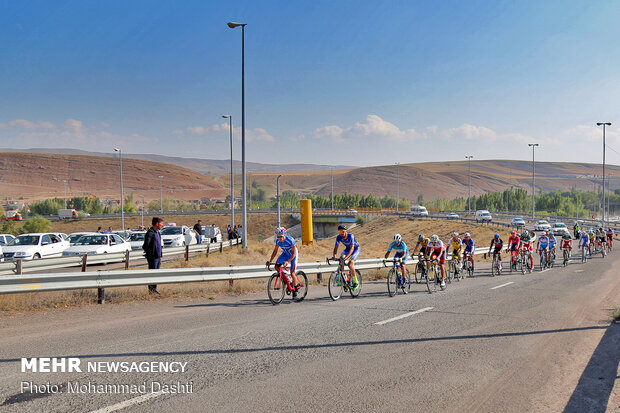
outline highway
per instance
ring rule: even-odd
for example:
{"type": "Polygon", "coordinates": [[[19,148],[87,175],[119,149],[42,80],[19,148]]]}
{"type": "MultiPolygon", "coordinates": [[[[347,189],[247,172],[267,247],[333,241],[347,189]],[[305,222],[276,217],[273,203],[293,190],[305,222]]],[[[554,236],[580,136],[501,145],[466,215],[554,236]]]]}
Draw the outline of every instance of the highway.
{"type": "Polygon", "coordinates": [[[424,284],[413,286],[413,294],[388,297],[384,280],[365,283],[360,298],[344,297],[332,303],[325,286],[311,285],[306,301],[297,304],[288,299],[278,307],[270,305],[266,292],[239,296],[218,296],[215,300],[195,299],[160,300],[6,315],[0,315],[3,333],[0,339],[0,411],[89,412],[93,411],[172,412],[184,411],[251,412],[293,411],[330,412],[438,411],[521,412],[526,411],[609,412],[620,411],[620,383],[617,379],[620,356],[620,324],[610,324],[609,310],[620,303],[620,280],[618,273],[620,253],[614,252],[605,259],[597,257],[581,265],[577,255],[571,265],[540,272],[489,277],[489,264],[479,265],[477,277],[448,285],[448,290],[429,295],[424,284]],[[89,362],[146,362],[187,363],[184,373],[122,372],[21,373],[21,357],[79,357],[83,367],[89,362]],[[96,384],[147,384],[147,394],[69,394],[67,382],[85,384],[89,382],[96,384]],[[59,385],[61,393],[20,393],[22,383],[59,385]],[[150,393],[150,383],[179,384],[191,393],[150,393]]]}

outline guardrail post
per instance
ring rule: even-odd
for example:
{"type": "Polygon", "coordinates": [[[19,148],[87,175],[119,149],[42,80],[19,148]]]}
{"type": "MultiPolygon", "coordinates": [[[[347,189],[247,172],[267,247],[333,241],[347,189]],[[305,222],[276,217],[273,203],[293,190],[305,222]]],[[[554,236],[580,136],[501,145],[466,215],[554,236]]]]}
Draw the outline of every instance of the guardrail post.
{"type": "Polygon", "coordinates": [[[220,253],[224,252],[223,251],[223,241],[221,241],[220,246],[220,253]]]}
{"type": "Polygon", "coordinates": [[[97,303],[100,304],[104,304],[105,300],[105,289],[103,288],[98,288],[98,296],[97,303]]]}
{"type": "Polygon", "coordinates": [[[206,257],[208,258],[210,250],[210,241],[207,245],[206,250],[206,257]]]}
{"type": "Polygon", "coordinates": [[[22,273],[22,269],[23,261],[21,260],[16,260],[15,262],[16,268],[15,272],[17,273],[15,274],[21,275],[22,273]]]}
{"type": "Polygon", "coordinates": [[[322,273],[318,272],[320,273],[317,273],[317,281],[318,283],[322,283],[322,273]]]}
{"type": "Polygon", "coordinates": [[[189,259],[189,245],[186,245],[185,248],[185,261],[188,261],[189,259]]]}
{"type": "Polygon", "coordinates": [[[87,263],[87,254],[83,254],[82,257],[81,273],[86,271],[87,263]]]}
{"type": "Polygon", "coordinates": [[[229,242],[229,247],[232,248],[232,239],[230,239],[229,242]]]}
{"type": "MultiPolygon", "coordinates": [[[[229,288],[231,288],[232,289],[234,284],[234,280],[232,279],[230,279],[229,282],[229,288]]],[[[232,267],[232,265],[228,265],[231,267],[232,267]]]]}
{"type": "Polygon", "coordinates": [[[130,252],[128,249],[125,254],[125,269],[126,271],[129,267],[130,259],[130,252]]]}

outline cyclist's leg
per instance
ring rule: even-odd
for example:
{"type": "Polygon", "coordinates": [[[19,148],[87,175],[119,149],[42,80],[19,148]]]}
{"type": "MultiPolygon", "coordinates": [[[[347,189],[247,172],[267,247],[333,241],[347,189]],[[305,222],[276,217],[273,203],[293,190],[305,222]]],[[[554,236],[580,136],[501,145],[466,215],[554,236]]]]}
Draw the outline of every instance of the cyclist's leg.
{"type": "Polygon", "coordinates": [[[351,272],[350,272],[352,279],[352,283],[354,284],[358,284],[357,274],[356,273],[354,263],[355,265],[355,261],[359,258],[361,248],[357,247],[351,255],[349,259],[349,261],[348,266],[351,272]]]}
{"type": "Polygon", "coordinates": [[[300,281],[296,275],[296,269],[297,261],[298,257],[297,256],[291,261],[290,266],[290,270],[291,276],[293,280],[293,286],[296,290],[301,284],[300,281]]]}
{"type": "Polygon", "coordinates": [[[441,271],[442,283],[444,283],[446,278],[446,271],[445,267],[447,251],[446,253],[445,249],[439,257],[438,257],[440,265],[441,271]]]}

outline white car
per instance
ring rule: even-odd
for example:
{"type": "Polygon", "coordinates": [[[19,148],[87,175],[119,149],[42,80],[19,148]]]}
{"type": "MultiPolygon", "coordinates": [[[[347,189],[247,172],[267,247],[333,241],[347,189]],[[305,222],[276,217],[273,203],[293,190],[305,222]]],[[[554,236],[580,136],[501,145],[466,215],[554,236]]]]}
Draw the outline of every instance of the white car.
{"type": "MultiPolygon", "coordinates": [[[[144,243],[144,242],[146,231],[142,230],[132,230],[130,234],[129,235],[129,241],[132,250],[141,250],[144,243]]],[[[164,243],[163,239],[161,239],[161,245],[163,248],[164,244],[164,243]]]]}
{"type": "Polygon", "coordinates": [[[526,226],[524,219],[520,217],[514,217],[511,222],[511,226],[518,228],[518,229],[526,226]]]}
{"type": "Polygon", "coordinates": [[[0,246],[2,246],[6,245],[15,238],[13,235],[9,234],[0,234],[0,246]]]}
{"type": "Polygon", "coordinates": [[[164,247],[172,247],[189,245],[196,244],[197,242],[194,231],[188,227],[183,225],[184,226],[165,226],[160,232],[161,237],[164,243],[164,247]]]}
{"type": "Polygon", "coordinates": [[[222,236],[219,227],[203,226],[202,227],[202,243],[210,243],[213,238],[215,238],[217,243],[221,242],[222,240],[222,236]]]}
{"type": "Polygon", "coordinates": [[[131,245],[120,236],[116,234],[90,234],[88,235],[84,235],[77,240],[74,245],[70,247],[63,252],[64,256],[101,254],[126,252],[131,250],[131,245]]]}
{"type": "Polygon", "coordinates": [[[5,259],[10,260],[28,260],[51,257],[62,256],[63,252],[70,246],[69,242],[64,240],[58,234],[52,233],[32,233],[20,235],[11,241],[7,246],[3,248],[3,254],[5,259]]]}
{"type": "Polygon", "coordinates": [[[555,222],[551,230],[554,234],[554,235],[558,236],[569,235],[570,237],[570,232],[565,224],[561,222],[555,222]]]}
{"type": "Polygon", "coordinates": [[[75,232],[77,233],[73,233],[69,234],[68,239],[69,242],[71,246],[75,245],[78,239],[84,235],[91,235],[98,234],[95,232],[75,232]]]}
{"type": "Polygon", "coordinates": [[[451,212],[453,213],[448,213],[446,216],[447,219],[458,219],[459,217],[459,215],[455,213],[451,212]]]}
{"type": "Polygon", "coordinates": [[[548,221],[544,220],[538,220],[534,225],[534,230],[537,231],[546,231],[551,229],[551,226],[548,221]]]}
{"type": "Polygon", "coordinates": [[[425,216],[429,216],[428,211],[426,207],[417,205],[415,205],[411,207],[411,214],[414,216],[419,216],[417,217],[425,216]]]}

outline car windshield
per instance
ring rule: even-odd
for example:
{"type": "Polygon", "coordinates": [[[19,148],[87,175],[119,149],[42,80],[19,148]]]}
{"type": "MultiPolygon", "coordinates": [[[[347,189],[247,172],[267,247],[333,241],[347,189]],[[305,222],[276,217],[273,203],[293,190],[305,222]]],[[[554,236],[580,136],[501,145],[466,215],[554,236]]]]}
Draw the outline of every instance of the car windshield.
{"type": "Polygon", "coordinates": [[[8,245],[8,246],[29,245],[38,245],[40,236],[31,236],[25,235],[27,236],[19,236],[11,241],[8,245]]]}
{"type": "Polygon", "coordinates": [[[145,238],[145,233],[132,233],[131,232],[129,241],[143,241],[145,238]]]}
{"type": "Polygon", "coordinates": [[[76,241],[80,238],[85,234],[72,234],[74,235],[70,235],[68,239],[70,243],[73,243],[78,242],[76,241]]]}
{"type": "Polygon", "coordinates": [[[566,225],[562,223],[557,223],[553,225],[557,228],[566,228],[566,225]]]}
{"type": "Polygon", "coordinates": [[[178,235],[182,234],[182,228],[180,227],[164,227],[160,232],[161,235],[178,235]]]}
{"type": "Polygon", "coordinates": [[[547,224],[546,225],[550,224],[546,221],[542,220],[543,221],[539,221],[538,224],[543,225],[547,224]]]}
{"type": "Polygon", "coordinates": [[[104,235],[85,235],[81,237],[76,241],[75,245],[107,245],[107,237],[104,235]]]}

